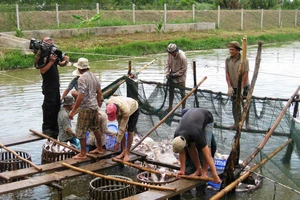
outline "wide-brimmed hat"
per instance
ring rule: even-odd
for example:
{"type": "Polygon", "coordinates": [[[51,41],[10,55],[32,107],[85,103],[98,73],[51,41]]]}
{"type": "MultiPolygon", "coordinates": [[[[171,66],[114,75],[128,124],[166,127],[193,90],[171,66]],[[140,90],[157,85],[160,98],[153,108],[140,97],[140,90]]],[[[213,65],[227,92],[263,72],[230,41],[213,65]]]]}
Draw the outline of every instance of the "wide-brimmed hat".
{"type": "Polygon", "coordinates": [[[112,121],[116,120],[117,110],[117,108],[115,104],[113,103],[111,103],[107,105],[106,108],[106,113],[108,117],[109,122],[110,121],[112,121]]]}
{"type": "Polygon", "coordinates": [[[173,53],[178,51],[178,48],[176,44],[170,43],[167,48],[166,51],[169,53],[173,53]]]}
{"type": "Polygon", "coordinates": [[[75,68],[76,66],[77,68],[83,70],[81,69],[86,69],[90,68],[88,61],[88,59],[84,58],[79,58],[77,62],[77,63],[74,64],[75,68]]]}
{"type": "Polygon", "coordinates": [[[184,137],[182,136],[177,136],[177,137],[173,139],[172,144],[172,148],[174,153],[179,153],[183,150],[186,145],[186,141],[184,137]]]}
{"type": "Polygon", "coordinates": [[[63,107],[64,106],[71,105],[75,104],[75,100],[74,99],[72,96],[65,96],[62,102],[63,107]]]}
{"type": "Polygon", "coordinates": [[[78,69],[77,69],[73,71],[72,74],[74,76],[81,76],[82,75],[79,71],[78,69]]]}
{"type": "Polygon", "coordinates": [[[237,49],[242,50],[241,46],[240,46],[239,42],[235,41],[233,41],[231,42],[226,44],[226,45],[228,48],[233,47],[237,49]]]}

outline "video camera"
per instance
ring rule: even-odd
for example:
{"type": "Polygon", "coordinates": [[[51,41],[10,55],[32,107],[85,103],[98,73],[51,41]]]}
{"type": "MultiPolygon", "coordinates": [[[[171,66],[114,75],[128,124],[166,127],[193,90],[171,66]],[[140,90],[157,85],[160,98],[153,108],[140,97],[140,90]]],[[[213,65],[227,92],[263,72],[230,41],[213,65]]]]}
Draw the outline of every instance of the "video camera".
{"type": "Polygon", "coordinates": [[[42,40],[36,41],[37,40],[33,38],[30,40],[29,49],[31,49],[35,55],[36,53],[37,55],[38,50],[40,50],[40,56],[43,57],[47,56],[48,57],[52,54],[56,56],[59,61],[63,61],[66,54],[63,54],[62,51],[58,50],[57,46],[53,44],[45,44],[42,40]]]}

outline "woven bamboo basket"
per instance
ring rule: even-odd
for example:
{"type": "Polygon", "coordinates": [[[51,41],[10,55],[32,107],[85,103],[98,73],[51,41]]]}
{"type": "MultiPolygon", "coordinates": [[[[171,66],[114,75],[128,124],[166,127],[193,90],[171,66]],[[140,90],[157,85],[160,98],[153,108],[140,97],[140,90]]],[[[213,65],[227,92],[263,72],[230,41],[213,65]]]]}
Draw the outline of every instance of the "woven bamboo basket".
{"type": "MultiPolygon", "coordinates": [[[[166,175],[162,181],[161,178],[162,180],[162,175],[160,174],[155,174],[157,176],[157,177],[159,181],[150,181],[154,179],[151,179],[151,178],[153,175],[155,175],[149,172],[142,172],[137,175],[137,182],[149,185],[161,186],[173,182],[178,179],[175,177],[167,176],[166,175]]],[[[140,193],[149,190],[149,188],[138,186],[137,185],[136,189],[138,193],[140,193]]]]}
{"type": "MultiPolygon", "coordinates": [[[[67,152],[53,152],[45,148],[46,147],[44,143],[43,147],[41,159],[41,163],[44,164],[50,163],[67,159],[72,157],[77,154],[73,151],[67,152]]],[[[72,147],[76,148],[76,146],[72,144],[72,147]]]]}
{"type": "MultiPolygon", "coordinates": [[[[132,196],[132,195],[136,194],[135,189],[132,185],[121,182],[115,181],[116,180],[111,180],[99,178],[95,178],[90,182],[89,191],[90,200],[116,200],[132,196]]],[[[129,181],[133,181],[130,178],[117,175],[107,175],[109,176],[122,179],[129,181]]]]}
{"type": "MultiPolygon", "coordinates": [[[[4,151],[6,152],[0,152],[0,172],[17,170],[19,169],[28,168],[32,166],[28,163],[24,161],[17,158],[17,156],[10,152],[4,151]]],[[[27,153],[22,151],[15,151],[18,155],[26,160],[31,161],[31,157],[30,154],[27,153]]],[[[3,183],[8,182],[3,179],[0,179],[0,184],[3,183]]],[[[21,180],[21,178],[16,179],[10,180],[10,182],[14,181],[21,180]]]]}

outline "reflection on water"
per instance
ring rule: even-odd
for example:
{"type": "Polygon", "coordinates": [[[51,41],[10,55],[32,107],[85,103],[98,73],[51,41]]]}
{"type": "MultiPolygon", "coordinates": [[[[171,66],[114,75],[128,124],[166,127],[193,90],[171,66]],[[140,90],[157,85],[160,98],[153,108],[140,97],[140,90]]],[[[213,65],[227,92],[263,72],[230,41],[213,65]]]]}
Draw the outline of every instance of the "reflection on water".
{"type": "MultiPolygon", "coordinates": [[[[0,118],[1,124],[0,138],[7,137],[25,136],[29,134],[29,128],[41,131],[42,117],[42,111],[41,107],[43,99],[41,92],[41,77],[37,69],[32,69],[8,71],[0,72],[0,106],[1,114],[0,118]]],[[[261,59],[260,71],[254,92],[254,96],[268,97],[289,98],[294,92],[299,85],[300,71],[299,65],[300,49],[300,42],[278,47],[263,47],[261,59]]],[[[187,82],[187,87],[193,87],[192,62],[194,59],[197,64],[197,78],[199,82],[205,76],[209,77],[199,88],[208,90],[227,92],[227,85],[225,79],[224,63],[225,59],[228,55],[228,49],[219,49],[217,50],[190,52],[186,52],[189,64],[187,82]]],[[[98,76],[103,88],[121,76],[126,74],[129,59],[121,59],[112,61],[102,61],[91,63],[91,70],[98,76]]],[[[149,66],[139,74],[139,79],[160,82],[164,82],[164,66],[166,55],[165,53],[160,55],[155,55],[158,60],[153,64],[149,66]]],[[[56,192],[46,186],[35,187],[19,193],[11,194],[4,197],[8,199],[30,199],[33,197],[37,199],[56,199],[56,192]]],[[[88,176],[83,176],[79,179],[72,179],[64,182],[65,190],[67,196],[73,194],[79,196],[87,193],[87,185],[81,189],[83,183],[88,183],[92,177],[88,176]],[[78,182],[82,183],[77,188],[76,183],[78,182]]],[[[41,160],[42,145],[45,141],[38,141],[27,145],[20,145],[12,147],[13,150],[20,150],[31,153],[33,163],[40,164],[41,160]]],[[[72,78],[73,67],[60,68],[61,86],[62,93],[72,78]]],[[[131,58],[133,71],[137,71],[146,64],[154,59],[154,55],[141,58],[131,58]]],[[[250,64],[250,72],[249,76],[251,79],[253,72],[255,63],[256,51],[256,47],[248,47],[248,57],[250,64]]],[[[255,193],[255,199],[270,199],[273,194],[273,190],[261,189],[255,193]]],[[[285,194],[284,198],[295,199],[295,194],[282,188],[277,188],[276,195],[285,194]]],[[[299,162],[295,155],[292,158],[291,170],[298,170],[298,167],[292,168],[293,164],[299,162]]],[[[272,182],[265,182],[263,188],[273,188],[272,182]]],[[[246,199],[251,198],[248,193],[236,199],[246,199]]],[[[191,193],[186,195],[185,199],[189,199],[195,196],[191,193]]]]}

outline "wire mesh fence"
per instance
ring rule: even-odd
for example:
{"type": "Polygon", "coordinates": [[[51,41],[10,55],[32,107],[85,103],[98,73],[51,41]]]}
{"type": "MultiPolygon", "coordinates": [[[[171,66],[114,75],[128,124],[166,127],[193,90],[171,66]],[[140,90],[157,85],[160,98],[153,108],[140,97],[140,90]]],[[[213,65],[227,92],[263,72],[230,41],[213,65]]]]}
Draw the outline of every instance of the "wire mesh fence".
{"type": "Polygon", "coordinates": [[[216,28],[235,31],[240,30],[256,30],[278,28],[292,28],[300,25],[300,16],[297,10],[224,10],[219,8],[218,10],[200,10],[191,5],[189,10],[183,10],[177,7],[165,5],[161,6],[155,5],[151,6],[131,5],[120,7],[115,7],[112,9],[108,6],[103,6],[99,4],[63,5],[49,5],[45,6],[39,5],[34,5],[0,4],[0,30],[5,32],[12,31],[17,29],[28,30],[55,29],[70,28],[77,28],[80,21],[76,20],[72,15],[76,15],[88,20],[97,13],[101,13],[101,20],[94,27],[109,26],[134,25],[137,24],[151,24],[164,23],[168,24],[185,23],[210,22],[216,24],[216,28]]]}

